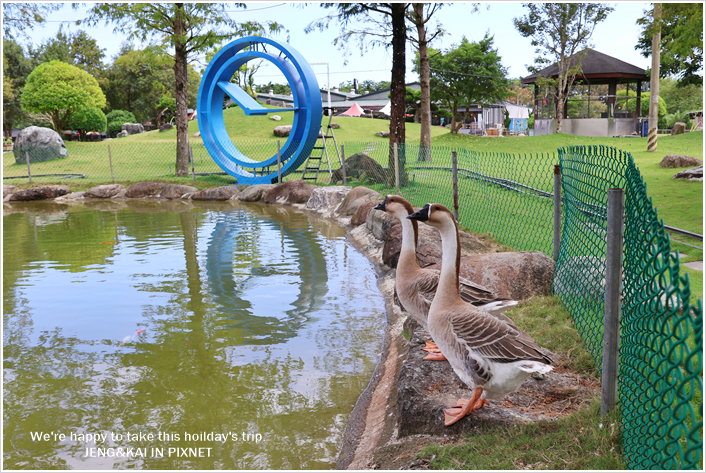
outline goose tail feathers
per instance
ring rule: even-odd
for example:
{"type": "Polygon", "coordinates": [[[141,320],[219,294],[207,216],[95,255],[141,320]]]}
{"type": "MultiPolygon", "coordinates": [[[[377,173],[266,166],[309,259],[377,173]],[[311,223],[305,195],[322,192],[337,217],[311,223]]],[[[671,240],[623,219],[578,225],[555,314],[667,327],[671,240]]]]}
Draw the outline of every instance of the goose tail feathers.
{"type": "Polygon", "coordinates": [[[505,309],[514,306],[518,304],[518,301],[512,300],[497,300],[481,305],[477,305],[478,308],[488,312],[505,309]]]}
{"type": "Polygon", "coordinates": [[[553,370],[553,366],[543,363],[535,361],[523,360],[522,362],[518,363],[517,368],[523,371],[530,373],[539,373],[544,374],[549,372],[553,370]]]}

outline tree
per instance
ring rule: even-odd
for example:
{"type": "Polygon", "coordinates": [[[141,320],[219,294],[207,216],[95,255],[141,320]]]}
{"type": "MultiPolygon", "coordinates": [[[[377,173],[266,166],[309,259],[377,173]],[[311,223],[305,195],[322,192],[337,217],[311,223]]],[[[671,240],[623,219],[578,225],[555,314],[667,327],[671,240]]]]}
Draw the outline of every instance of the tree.
{"type": "Polygon", "coordinates": [[[134,123],[137,121],[135,116],[131,112],[123,110],[113,110],[106,115],[107,127],[107,134],[112,136],[118,133],[122,130],[122,125],[126,123],[134,123]]]}
{"type": "Polygon", "coordinates": [[[92,107],[105,107],[106,99],[97,82],[91,75],[75,66],[59,61],[53,61],[38,65],[28,77],[21,98],[23,109],[30,112],[48,114],[54,130],[60,133],[68,123],[73,113],[79,110],[92,107]]]}
{"type": "MultiPolygon", "coordinates": [[[[662,5],[661,26],[660,57],[660,77],[677,76],[679,86],[703,84],[703,5],[699,3],[664,3],[662,5]]],[[[654,7],[648,11],[645,11],[645,15],[636,22],[643,27],[641,35],[635,48],[647,59],[652,53],[653,21],[654,7]]]]}
{"type": "Polygon", "coordinates": [[[23,110],[20,104],[20,99],[26,80],[33,68],[30,59],[26,57],[21,46],[13,40],[5,38],[3,42],[3,82],[4,86],[3,93],[3,130],[8,137],[12,128],[21,126],[30,122],[30,118],[27,112],[23,110]]]}
{"type": "MultiPolygon", "coordinates": [[[[554,80],[546,78],[537,85],[553,88],[556,101],[557,119],[557,133],[561,133],[564,105],[576,76],[580,72],[582,56],[579,52],[591,46],[588,42],[596,25],[607,18],[607,15],[615,9],[603,4],[581,3],[526,3],[522,5],[530,11],[523,17],[513,19],[513,23],[523,37],[531,37],[531,44],[536,47],[535,52],[540,55],[534,61],[539,67],[554,63],[558,68],[558,78],[554,80]]],[[[540,67],[531,68],[527,67],[537,73],[540,67]]]]}
{"type": "Polygon", "coordinates": [[[107,127],[107,118],[100,108],[96,107],[87,108],[78,110],[71,115],[69,126],[72,130],[78,130],[85,141],[86,132],[105,132],[107,127]]]}
{"type": "MultiPolygon", "coordinates": [[[[414,111],[414,122],[418,124],[420,117],[420,110],[422,106],[421,101],[421,90],[417,90],[407,87],[406,90],[406,96],[405,100],[407,108],[412,108],[414,111]]],[[[424,160],[423,158],[419,160],[424,160]]]]}
{"type": "Polygon", "coordinates": [[[171,57],[154,45],[141,50],[134,50],[131,45],[125,45],[120,56],[116,58],[106,73],[106,96],[111,109],[127,110],[133,113],[139,122],[144,122],[155,117],[155,108],[163,95],[170,91],[174,90],[174,73],[172,67],[173,62],[171,57]]]}
{"type": "MultiPolygon", "coordinates": [[[[311,23],[304,30],[308,33],[318,29],[322,31],[328,27],[331,21],[337,20],[342,33],[332,42],[348,54],[351,39],[358,42],[362,56],[367,47],[383,46],[392,48],[391,88],[390,152],[389,157],[389,170],[395,169],[393,146],[405,143],[405,98],[406,94],[405,73],[405,58],[406,36],[405,13],[409,4],[403,3],[322,3],[322,7],[338,11],[311,23]],[[351,24],[355,19],[363,23],[359,30],[351,24]]],[[[404,146],[398,151],[400,186],[407,186],[409,182],[405,167],[404,146]]]]}
{"type": "Polygon", "coordinates": [[[453,45],[448,49],[440,53],[430,54],[431,83],[432,99],[441,101],[451,112],[451,133],[457,133],[463,122],[458,120],[458,110],[464,106],[466,110],[463,118],[470,118],[469,108],[474,104],[493,103],[506,98],[509,82],[505,77],[508,70],[502,66],[500,57],[497,50],[493,48],[493,37],[486,34],[480,42],[470,42],[464,35],[459,45],[453,45]]]}
{"type": "Polygon", "coordinates": [[[703,109],[703,88],[701,84],[692,84],[684,85],[670,77],[665,78],[661,78],[659,88],[660,92],[660,96],[666,103],[668,113],[675,113],[678,111],[695,111],[703,109]]]}
{"type": "Polygon", "coordinates": [[[431,42],[437,37],[443,35],[444,31],[438,23],[431,31],[428,27],[433,15],[443,7],[443,3],[413,3],[411,9],[407,11],[406,17],[416,31],[416,35],[408,35],[408,39],[416,46],[419,63],[420,87],[420,108],[415,112],[415,123],[420,119],[416,115],[421,110],[421,123],[420,144],[418,161],[431,160],[430,148],[431,144],[431,107],[429,59],[428,49],[431,42]]]}
{"type": "Polygon", "coordinates": [[[62,4],[56,3],[12,2],[4,2],[3,7],[3,34],[9,39],[15,39],[13,32],[15,32],[21,36],[28,37],[24,30],[33,28],[37,24],[45,23],[45,17],[52,12],[60,9],[62,4]]]}
{"type": "Polygon", "coordinates": [[[507,91],[508,99],[509,100],[519,105],[527,105],[532,106],[534,98],[531,90],[526,86],[522,85],[519,79],[512,79],[511,84],[507,91]]]}
{"type": "Polygon", "coordinates": [[[227,15],[226,8],[246,8],[243,3],[216,4],[212,3],[97,3],[92,8],[85,22],[94,25],[103,20],[107,23],[112,22],[116,24],[115,29],[144,41],[153,38],[161,40],[163,49],[171,51],[175,80],[174,95],[176,102],[176,125],[177,131],[176,176],[188,176],[189,148],[187,104],[188,100],[188,59],[199,53],[204,53],[214,46],[245,31],[250,32],[256,29],[274,32],[282,30],[282,26],[274,22],[267,22],[265,26],[255,22],[237,23],[227,15]]]}
{"type": "Polygon", "coordinates": [[[105,48],[100,48],[95,39],[90,37],[83,29],[73,33],[65,34],[61,26],[55,38],[48,39],[35,50],[30,48],[29,53],[33,58],[36,64],[57,60],[74,65],[86,71],[94,77],[99,78],[102,74],[104,66],[102,61],[105,56],[105,48]]]}
{"type": "MultiPolygon", "coordinates": [[[[358,93],[362,95],[366,92],[370,93],[380,91],[391,88],[391,83],[388,81],[381,81],[365,80],[358,83],[358,93]]],[[[354,86],[353,81],[348,80],[340,83],[339,86],[339,90],[346,92],[354,92],[354,86]]]]}

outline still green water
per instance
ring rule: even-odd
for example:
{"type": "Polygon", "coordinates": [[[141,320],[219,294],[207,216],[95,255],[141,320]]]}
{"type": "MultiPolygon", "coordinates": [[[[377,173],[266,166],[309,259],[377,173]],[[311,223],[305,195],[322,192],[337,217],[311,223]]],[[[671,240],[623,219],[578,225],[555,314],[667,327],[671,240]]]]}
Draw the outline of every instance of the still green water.
{"type": "Polygon", "coordinates": [[[179,202],[130,201],[126,203],[101,202],[99,208],[43,203],[17,205],[3,215],[3,355],[4,409],[3,468],[8,469],[329,469],[335,465],[346,421],[359,395],[368,383],[381,348],[385,308],[372,265],[345,240],[345,230],[326,221],[280,207],[204,203],[197,207],[179,202]]]}

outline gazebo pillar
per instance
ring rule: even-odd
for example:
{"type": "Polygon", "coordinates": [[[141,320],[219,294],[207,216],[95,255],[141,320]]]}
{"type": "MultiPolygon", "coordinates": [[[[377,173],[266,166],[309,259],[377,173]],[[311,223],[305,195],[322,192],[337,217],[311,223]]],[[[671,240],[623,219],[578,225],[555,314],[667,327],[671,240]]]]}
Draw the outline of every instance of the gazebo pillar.
{"type": "Polygon", "coordinates": [[[641,99],[642,85],[642,81],[637,81],[637,89],[636,94],[637,92],[636,101],[636,114],[637,118],[642,116],[641,111],[641,99]]]}
{"type": "Polygon", "coordinates": [[[617,80],[610,80],[609,84],[608,95],[608,118],[614,118],[616,100],[617,88],[617,80]]]}

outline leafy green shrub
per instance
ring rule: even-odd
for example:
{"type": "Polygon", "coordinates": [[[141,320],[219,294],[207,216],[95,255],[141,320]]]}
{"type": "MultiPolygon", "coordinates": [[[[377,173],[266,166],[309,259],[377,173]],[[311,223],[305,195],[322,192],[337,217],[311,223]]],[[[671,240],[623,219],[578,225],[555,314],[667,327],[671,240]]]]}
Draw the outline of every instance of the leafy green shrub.
{"type": "Polygon", "coordinates": [[[101,132],[105,132],[107,125],[107,118],[100,108],[96,107],[90,107],[92,108],[81,109],[75,112],[71,116],[71,120],[68,126],[72,129],[78,130],[83,133],[92,131],[101,132]]]}
{"type": "Polygon", "coordinates": [[[137,121],[133,113],[128,111],[120,110],[114,110],[110,112],[106,115],[107,123],[107,132],[110,136],[116,134],[122,130],[122,125],[126,123],[136,123],[137,121]]]}
{"type": "Polygon", "coordinates": [[[688,129],[690,125],[690,117],[688,113],[683,113],[677,110],[675,113],[665,115],[665,128],[672,128],[676,122],[682,122],[686,124],[688,129]]]}

